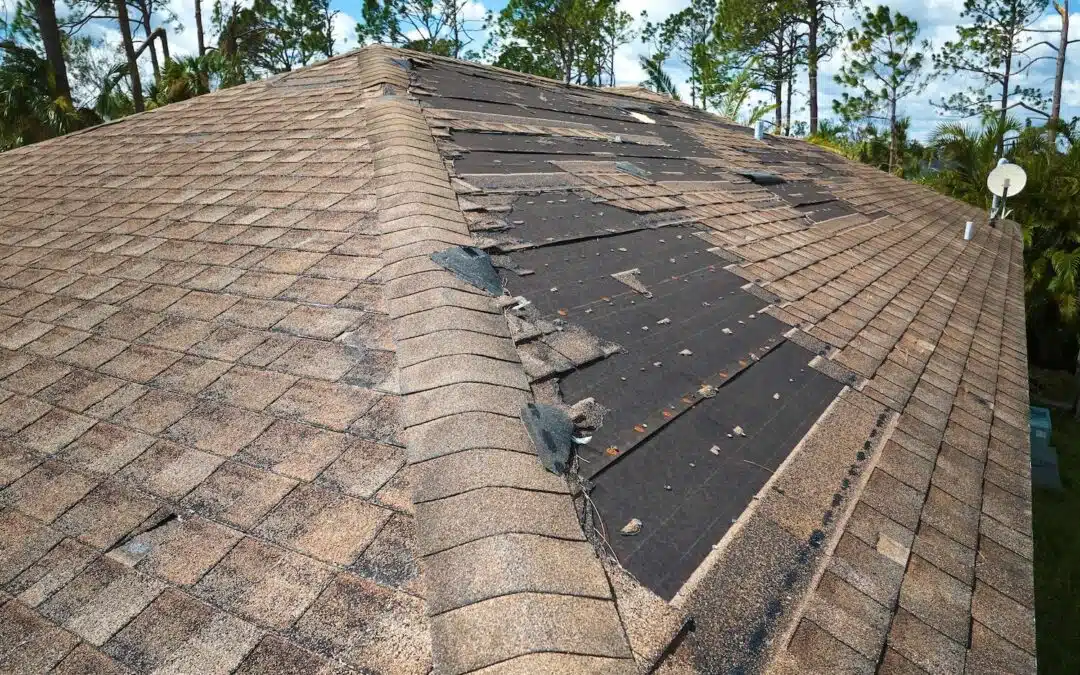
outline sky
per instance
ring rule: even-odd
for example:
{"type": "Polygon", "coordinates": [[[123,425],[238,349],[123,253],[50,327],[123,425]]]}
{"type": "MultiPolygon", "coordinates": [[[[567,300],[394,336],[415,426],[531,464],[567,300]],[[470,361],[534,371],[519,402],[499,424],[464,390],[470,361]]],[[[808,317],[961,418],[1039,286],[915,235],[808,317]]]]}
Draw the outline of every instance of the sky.
{"type": "MultiPolygon", "coordinates": [[[[888,5],[918,22],[921,30],[920,36],[930,40],[935,51],[947,40],[955,38],[955,27],[959,22],[964,0],[895,0],[888,5]]],[[[925,139],[940,122],[956,118],[944,116],[929,103],[966,86],[962,76],[934,79],[923,93],[912,96],[901,103],[901,114],[911,118],[911,133],[915,138],[925,139]]],[[[194,23],[194,0],[167,0],[168,6],[177,16],[184,30],[170,32],[169,43],[173,54],[190,54],[196,51],[194,23]]],[[[332,5],[339,13],[335,21],[336,50],[340,52],[358,47],[355,28],[364,0],[332,0],[332,5]]],[[[1066,70],[1067,81],[1063,89],[1063,118],[1080,117],[1080,43],[1069,50],[1069,63],[1066,70]]],[[[621,47],[616,56],[616,79],[619,84],[637,84],[645,78],[637,58],[650,50],[639,41],[621,47]]],[[[832,78],[845,59],[842,49],[822,64],[819,79],[819,107],[824,118],[830,115],[832,101],[844,90],[832,78]]],[[[657,22],[689,5],[690,0],[622,0],[621,8],[637,18],[645,10],[650,20],[657,22]]],[[[1048,93],[1052,86],[1054,61],[1047,58],[1034,66],[1023,85],[1043,87],[1048,93]]],[[[499,11],[507,0],[469,0],[465,15],[479,28],[486,10],[499,11]]],[[[805,91],[807,84],[804,71],[796,85],[793,119],[808,119],[805,91]]],[[[685,66],[670,60],[666,68],[684,94],[683,98],[689,100],[685,66]]],[[[114,25],[92,27],[109,42],[118,43],[119,34],[114,25]]],[[[1059,21],[1047,0],[1047,10],[1039,27],[1057,29],[1059,21]]],[[[1071,39],[1080,38],[1080,10],[1071,15],[1071,39]]],[[[204,25],[209,33],[209,13],[214,0],[203,0],[204,25]]],[[[857,23],[849,12],[840,16],[843,26],[852,26],[857,23]]],[[[477,30],[474,47],[482,46],[485,36],[477,30]]],[[[1050,48],[1037,48],[1032,54],[1052,54],[1050,48]]],[[[1041,36],[1056,43],[1057,35],[1047,33],[1041,36]]],[[[10,5],[13,0],[0,0],[0,5],[10,5]]],[[[766,100],[769,95],[761,93],[757,100],[766,100]]],[[[58,0],[58,11],[62,13],[62,2],[58,0]]]]}

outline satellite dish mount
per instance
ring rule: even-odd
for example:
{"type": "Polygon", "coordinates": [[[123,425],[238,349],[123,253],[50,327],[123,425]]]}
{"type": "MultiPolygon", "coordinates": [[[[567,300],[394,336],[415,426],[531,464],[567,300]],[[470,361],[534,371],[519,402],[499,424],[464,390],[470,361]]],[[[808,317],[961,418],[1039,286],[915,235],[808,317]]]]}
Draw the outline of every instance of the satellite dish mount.
{"type": "Polygon", "coordinates": [[[1018,165],[1010,163],[1002,157],[995,169],[987,177],[987,187],[994,196],[988,221],[992,224],[999,218],[1007,218],[1011,213],[1006,208],[1007,196],[1019,194],[1026,187],[1027,177],[1025,171],[1018,165]]]}

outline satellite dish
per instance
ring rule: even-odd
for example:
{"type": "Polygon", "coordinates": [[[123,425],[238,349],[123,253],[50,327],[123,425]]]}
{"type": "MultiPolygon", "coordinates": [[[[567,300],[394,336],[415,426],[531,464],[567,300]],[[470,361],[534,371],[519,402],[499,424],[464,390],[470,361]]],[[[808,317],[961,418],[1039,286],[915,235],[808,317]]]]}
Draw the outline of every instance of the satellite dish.
{"type": "Polygon", "coordinates": [[[1007,163],[998,166],[989,173],[987,180],[987,186],[991,193],[1000,197],[1006,195],[1006,188],[1008,196],[1013,196],[1021,192],[1026,185],[1027,177],[1025,171],[1016,164],[1007,163]]]}

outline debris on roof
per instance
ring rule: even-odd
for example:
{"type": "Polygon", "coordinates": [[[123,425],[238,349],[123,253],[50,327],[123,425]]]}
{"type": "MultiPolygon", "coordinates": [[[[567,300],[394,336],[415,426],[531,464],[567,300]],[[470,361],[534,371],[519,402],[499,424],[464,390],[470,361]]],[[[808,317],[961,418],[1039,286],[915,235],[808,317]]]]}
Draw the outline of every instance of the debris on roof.
{"type": "Polygon", "coordinates": [[[430,254],[432,260],[450,271],[463,280],[496,296],[502,294],[502,286],[498,273],[495,269],[490,256],[482,249],[472,246],[456,246],[430,254]]]}
{"type": "Polygon", "coordinates": [[[554,406],[529,403],[521,409],[521,418],[528,432],[541,463],[547,470],[559,475],[565,474],[570,466],[574,443],[574,424],[565,410],[554,406]]]}

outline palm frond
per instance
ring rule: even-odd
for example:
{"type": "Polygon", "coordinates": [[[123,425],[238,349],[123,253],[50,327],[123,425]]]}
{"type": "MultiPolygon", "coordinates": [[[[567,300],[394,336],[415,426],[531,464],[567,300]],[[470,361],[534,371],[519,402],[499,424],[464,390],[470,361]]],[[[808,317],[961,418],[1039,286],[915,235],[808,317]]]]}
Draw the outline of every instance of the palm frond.
{"type": "Polygon", "coordinates": [[[670,77],[663,69],[664,54],[660,53],[647,57],[643,55],[639,57],[640,64],[645,71],[647,78],[641,85],[657,93],[668,96],[677,101],[681,100],[676,87],[670,77]]]}

